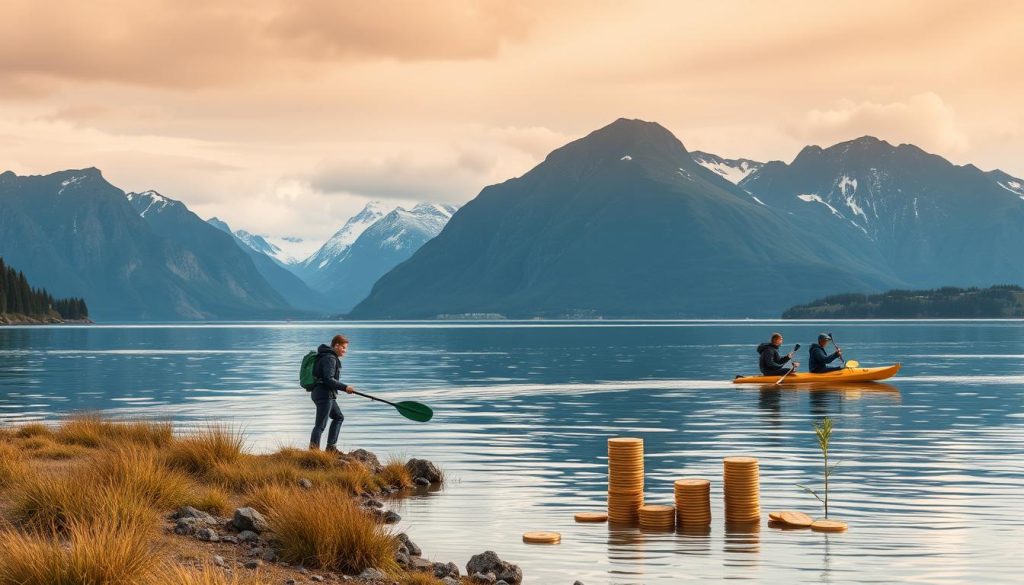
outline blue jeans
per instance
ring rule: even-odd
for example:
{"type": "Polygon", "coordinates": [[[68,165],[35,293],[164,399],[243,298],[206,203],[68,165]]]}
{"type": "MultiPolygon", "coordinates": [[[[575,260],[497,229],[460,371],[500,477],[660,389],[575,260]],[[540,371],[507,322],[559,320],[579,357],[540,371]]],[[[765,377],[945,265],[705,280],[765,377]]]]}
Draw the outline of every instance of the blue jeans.
{"type": "Polygon", "coordinates": [[[328,417],[331,421],[328,433],[327,446],[329,448],[336,447],[339,437],[341,428],[344,418],[343,414],[335,399],[325,399],[323,400],[314,400],[316,407],[316,412],[315,425],[312,431],[310,441],[310,445],[319,447],[322,434],[327,426],[328,417]]]}

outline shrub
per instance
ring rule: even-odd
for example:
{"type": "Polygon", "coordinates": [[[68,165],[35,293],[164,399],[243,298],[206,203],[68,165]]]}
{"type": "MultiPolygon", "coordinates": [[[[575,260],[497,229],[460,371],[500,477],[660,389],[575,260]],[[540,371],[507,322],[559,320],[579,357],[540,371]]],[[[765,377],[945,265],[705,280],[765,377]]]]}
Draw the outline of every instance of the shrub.
{"type": "Polygon", "coordinates": [[[245,440],[244,434],[227,425],[211,424],[196,433],[173,442],[169,448],[168,461],[174,466],[197,475],[209,473],[217,464],[234,464],[242,458],[245,440]]]}
{"type": "Polygon", "coordinates": [[[132,494],[150,506],[160,509],[174,508],[184,504],[194,490],[192,480],[181,472],[166,466],[156,451],[128,443],[124,446],[106,451],[93,457],[89,471],[84,479],[95,484],[105,484],[116,490],[132,494]]]}
{"type": "Polygon", "coordinates": [[[149,534],[145,527],[137,524],[127,525],[100,520],[92,523],[73,522],[67,526],[67,545],[51,534],[41,531],[24,534],[11,531],[0,533],[0,548],[4,553],[0,558],[0,585],[108,585],[143,582],[150,576],[157,561],[157,554],[149,543],[149,534]]]}
{"type": "Polygon", "coordinates": [[[355,505],[347,492],[332,486],[321,486],[308,491],[295,488],[275,488],[264,495],[267,506],[267,519],[277,539],[281,558],[292,563],[302,563],[326,569],[356,574],[372,566],[386,571],[398,569],[393,556],[397,546],[393,535],[355,505]]]}
{"type": "Polygon", "coordinates": [[[10,514],[13,520],[26,527],[39,530],[52,529],[66,531],[72,524],[97,522],[126,526],[149,525],[155,521],[157,515],[138,494],[115,488],[108,484],[98,482],[87,473],[83,474],[68,473],[52,476],[35,473],[30,473],[15,480],[11,497],[10,514]]]}

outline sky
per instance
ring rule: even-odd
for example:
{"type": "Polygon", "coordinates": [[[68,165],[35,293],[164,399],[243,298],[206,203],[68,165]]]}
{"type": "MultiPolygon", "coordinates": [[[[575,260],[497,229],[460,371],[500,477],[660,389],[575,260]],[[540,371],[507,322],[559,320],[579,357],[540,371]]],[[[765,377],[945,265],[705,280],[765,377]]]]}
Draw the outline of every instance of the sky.
{"type": "Polygon", "coordinates": [[[912,143],[954,161],[1024,176],[1024,39],[1024,1],[729,1],[520,1],[176,0],[0,0],[0,169],[28,175],[94,166],[113,184],[127,191],[153,190],[182,201],[202,217],[218,216],[237,228],[266,235],[326,239],[370,199],[406,206],[418,201],[465,203],[484,187],[525,173],[554,149],[624,116],[660,122],[689,148],[732,157],[790,161],[805,144],[829,145],[868,134],[896,143],[912,143]]]}

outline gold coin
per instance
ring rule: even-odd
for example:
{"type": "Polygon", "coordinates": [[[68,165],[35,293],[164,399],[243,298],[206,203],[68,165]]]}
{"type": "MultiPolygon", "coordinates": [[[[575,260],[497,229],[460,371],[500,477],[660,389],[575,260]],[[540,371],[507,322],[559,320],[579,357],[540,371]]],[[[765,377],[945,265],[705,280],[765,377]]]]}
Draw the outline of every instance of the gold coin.
{"type": "Polygon", "coordinates": [[[561,535],[556,532],[528,532],[523,534],[523,542],[527,543],[550,544],[560,543],[561,535]]]}
{"type": "Polygon", "coordinates": [[[575,514],[574,518],[576,522],[604,522],[608,520],[608,514],[600,512],[581,512],[575,514]]]}
{"type": "Polygon", "coordinates": [[[642,438],[624,437],[614,437],[608,439],[608,444],[611,445],[642,444],[643,440],[642,438]]]}
{"type": "Polygon", "coordinates": [[[781,514],[779,519],[789,525],[796,527],[808,527],[812,525],[814,521],[811,517],[803,513],[794,511],[786,511],[781,514]]]}
{"type": "Polygon", "coordinates": [[[769,519],[773,521],[781,521],[781,514],[784,512],[778,511],[768,512],[769,519]]]}
{"type": "Polygon", "coordinates": [[[758,460],[757,458],[746,456],[730,456],[723,459],[724,464],[729,465],[746,465],[757,464],[758,460]]]}
{"type": "Polygon", "coordinates": [[[812,530],[823,532],[842,532],[846,531],[848,527],[846,522],[836,520],[820,519],[816,519],[810,526],[812,530]]]}

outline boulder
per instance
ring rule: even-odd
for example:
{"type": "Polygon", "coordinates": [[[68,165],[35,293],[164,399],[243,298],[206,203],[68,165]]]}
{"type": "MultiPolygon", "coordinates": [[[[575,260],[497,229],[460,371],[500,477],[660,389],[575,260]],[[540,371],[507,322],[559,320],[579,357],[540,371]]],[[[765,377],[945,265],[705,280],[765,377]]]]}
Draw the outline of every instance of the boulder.
{"type": "Polygon", "coordinates": [[[242,543],[253,542],[258,542],[260,538],[259,534],[250,530],[243,530],[238,534],[237,538],[238,542],[242,543]]]}
{"type": "Polygon", "coordinates": [[[304,489],[312,489],[313,485],[312,481],[307,478],[300,478],[298,481],[298,485],[304,489]]]}
{"type": "Polygon", "coordinates": [[[460,571],[457,565],[452,562],[445,563],[435,562],[433,565],[433,572],[436,578],[441,579],[448,577],[456,579],[460,578],[460,571]]]}
{"type": "Polygon", "coordinates": [[[466,566],[467,573],[473,575],[480,573],[485,575],[492,572],[498,580],[503,580],[507,582],[511,585],[519,585],[522,580],[522,571],[520,567],[511,563],[501,560],[494,551],[487,551],[472,557],[466,566]]]}
{"type": "Polygon", "coordinates": [[[261,533],[267,531],[269,527],[265,519],[259,512],[252,508],[240,508],[235,510],[232,522],[237,530],[242,531],[250,530],[257,533],[261,533]]]}
{"type": "Polygon", "coordinates": [[[407,549],[409,555],[414,556],[422,556],[422,549],[414,543],[407,535],[406,533],[399,533],[396,537],[399,543],[407,549]]]}
{"type": "Polygon", "coordinates": [[[206,527],[208,528],[202,528],[196,531],[195,537],[202,541],[213,542],[217,542],[220,540],[218,534],[213,529],[206,527]]]}
{"type": "Polygon", "coordinates": [[[478,572],[473,574],[470,578],[474,583],[490,584],[494,584],[497,580],[495,573],[482,573],[478,572]]]}
{"type": "Polygon", "coordinates": [[[410,474],[415,478],[424,478],[431,484],[442,482],[442,475],[439,469],[431,462],[427,460],[414,458],[407,461],[405,465],[410,474]]]}
{"type": "Polygon", "coordinates": [[[458,580],[454,578],[450,577],[446,577],[440,580],[443,585],[460,585],[458,580]]]}
{"type": "Polygon", "coordinates": [[[207,525],[212,525],[216,524],[216,519],[211,515],[205,512],[190,506],[185,506],[180,508],[172,515],[172,519],[177,520],[185,518],[190,518],[194,519],[196,523],[207,525]]]}
{"type": "Polygon", "coordinates": [[[193,535],[197,530],[197,522],[195,518],[181,518],[177,520],[174,529],[174,533],[180,535],[193,535]]]}
{"type": "Polygon", "coordinates": [[[363,449],[357,449],[347,454],[348,459],[357,461],[367,468],[367,469],[376,474],[381,472],[383,468],[375,454],[372,453],[363,449]]]}
{"type": "Polygon", "coordinates": [[[367,568],[358,576],[360,579],[369,580],[382,580],[387,578],[387,576],[384,572],[379,569],[375,568],[367,568]]]}

